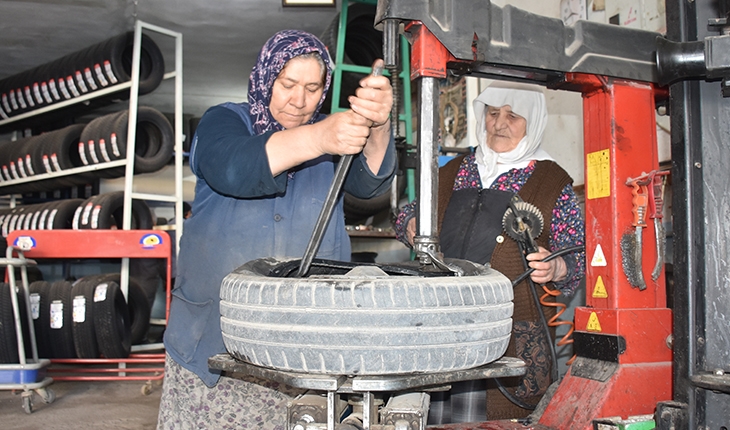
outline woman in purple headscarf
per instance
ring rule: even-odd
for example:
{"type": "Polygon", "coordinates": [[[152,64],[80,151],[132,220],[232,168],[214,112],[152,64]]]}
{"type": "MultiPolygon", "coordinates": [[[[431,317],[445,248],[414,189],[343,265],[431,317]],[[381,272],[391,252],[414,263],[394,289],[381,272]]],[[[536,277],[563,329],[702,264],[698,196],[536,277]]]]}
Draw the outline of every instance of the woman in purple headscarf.
{"type": "MultiPolygon", "coordinates": [[[[370,76],[363,79],[355,95],[350,97],[350,109],[326,116],[319,113],[331,80],[332,62],[325,46],[313,35],[301,31],[287,30],[276,33],[263,47],[249,78],[248,103],[226,103],[210,108],[201,119],[191,146],[190,165],[197,178],[193,215],[185,221],[168,323],[164,338],[167,357],[158,428],[240,428],[283,429],[286,422],[286,402],[300,391],[277,383],[244,376],[230,377],[207,367],[208,358],[225,351],[219,323],[219,290],[222,279],[240,265],[261,257],[299,257],[303,255],[334,175],[338,155],[356,154],[344,186],[347,192],[359,198],[371,198],[387,191],[395,171],[396,159],[389,117],[392,104],[392,89],[386,77],[370,76]]],[[[344,223],[343,203],[340,197],[316,257],[350,261],[350,244],[344,223]]]]}

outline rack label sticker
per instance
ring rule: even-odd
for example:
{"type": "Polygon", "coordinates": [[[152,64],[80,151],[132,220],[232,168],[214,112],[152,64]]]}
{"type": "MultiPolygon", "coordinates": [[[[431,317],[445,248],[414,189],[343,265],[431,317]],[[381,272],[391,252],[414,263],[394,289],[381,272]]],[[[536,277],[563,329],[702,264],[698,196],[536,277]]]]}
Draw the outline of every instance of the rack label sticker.
{"type": "Polygon", "coordinates": [[[107,296],[108,285],[107,283],[98,284],[94,291],[93,301],[96,302],[100,302],[105,301],[107,296]]]}
{"type": "Polygon", "coordinates": [[[33,170],[32,163],[33,165],[32,159],[30,154],[27,154],[25,160],[26,168],[27,168],[29,175],[35,175],[34,168],[33,170]]]}
{"type": "Polygon", "coordinates": [[[88,84],[92,91],[97,90],[98,88],[93,77],[91,70],[88,66],[84,70],[84,76],[88,84]]]}
{"type": "Polygon", "coordinates": [[[610,154],[608,149],[607,149],[586,154],[586,198],[591,199],[601,198],[610,196],[611,189],[610,176],[610,154]]]}
{"type": "Polygon", "coordinates": [[[29,251],[34,248],[36,244],[34,239],[29,236],[19,236],[15,238],[15,243],[12,245],[14,246],[22,251],[29,251]]]}
{"type": "Polygon", "coordinates": [[[86,300],[84,296],[77,296],[73,298],[73,311],[72,316],[73,322],[80,323],[85,322],[86,306],[86,300]]]}
{"type": "Polygon", "coordinates": [[[90,140],[88,143],[88,150],[93,162],[93,164],[99,164],[99,160],[96,154],[95,144],[94,140],[90,140]]]}
{"type": "Polygon", "coordinates": [[[596,284],[593,291],[592,297],[595,298],[608,298],[608,294],[603,281],[602,277],[599,275],[597,279],[596,284]]]}
{"type": "Polygon", "coordinates": [[[113,71],[111,66],[110,61],[106,60],[103,62],[105,71],[108,77],[110,82],[113,84],[115,84],[119,82],[113,71]]]}
{"type": "Polygon", "coordinates": [[[81,160],[84,165],[89,165],[89,163],[86,156],[83,142],[79,142],[78,145],[78,152],[81,160]]]}
{"type": "Polygon", "coordinates": [[[591,313],[588,320],[586,329],[587,331],[600,332],[602,331],[601,326],[596,313],[595,312],[591,312],[591,313]]]}
{"type": "Polygon", "coordinates": [[[61,99],[61,95],[59,93],[56,85],[56,81],[54,79],[50,79],[48,82],[49,88],[54,99],[57,101],[61,99]]]}
{"type": "Polygon", "coordinates": [[[37,320],[39,318],[40,314],[40,297],[39,293],[31,293],[30,295],[29,293],[29,298],[31,309],[31,315],[33,320],[37,320]]]}
{"type": "Polygon", "coordinates": [[[98,63],[94,65],[94,71],[98,80],[102,87],[105,87],[109,85],[109,84],[107,80],[102,71],[101,67],[98,63]]]}
{"type": "Polygon", "coordinates": [[[102,155],[102,156],[106,162],[110,162],[111,160],[106,147],[106,142],[104,138],[100,138],[99,141],[99,149],[102,155]]]}
{"type": "Polygon", "coordinates": [[[591,265],[592,267],[603,266],[607,266],[607,262],[601,246],[597,244],[597,246],[591,261],[591,265]]]}
{"type": "Polygon", "coordinates": [[[54,300],[50,306],[50,327],[53,329],[58,329],[62,328],[64,323],[63,318],[63,305],[62,301],[58,300],[54,300]]]}
{"type": "Polygon", "coordinates": [[[140,240],[140,244],[142,245],[142,248],[148,249],[153,248],[163,243],[162,237],[157,234],[152,233],[144,235],[140,240]]]}

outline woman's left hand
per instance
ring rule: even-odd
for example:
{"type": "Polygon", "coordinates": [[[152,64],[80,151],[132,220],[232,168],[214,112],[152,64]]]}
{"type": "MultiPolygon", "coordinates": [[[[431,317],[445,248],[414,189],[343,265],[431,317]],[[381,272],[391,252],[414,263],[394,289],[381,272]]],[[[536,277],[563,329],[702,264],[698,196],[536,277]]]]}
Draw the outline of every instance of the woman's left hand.
{"type": "Polygon", "coordinates": [[[557,282],[563,280],[567,275],[567,268],[565,262],[561,256],[546,262],[539,261],[547,257],[552,253],[543,247],[538,247],[538,252],[526,255],[530,267],[535,269],[530,275],[532,280],[536,283],[542,285],[551,282],[557,282]]]}
{"type": "Polygon", "coordinates": [[[348,100],[352,110],[372,122],[371,128],[380,127],[384,125],[388,122],[392,107],[393,101],[393,96],[392,89],[389,78],[384,76],[379,76],[369,75],[360,81],[360,86],[356,91],[355,96],[350,96],[348,100]]]}

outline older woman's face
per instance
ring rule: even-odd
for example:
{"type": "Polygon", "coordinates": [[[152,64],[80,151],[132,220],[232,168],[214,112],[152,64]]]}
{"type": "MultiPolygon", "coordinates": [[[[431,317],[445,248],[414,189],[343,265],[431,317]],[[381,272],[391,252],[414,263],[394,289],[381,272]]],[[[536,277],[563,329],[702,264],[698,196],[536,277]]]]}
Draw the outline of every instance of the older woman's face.
{"type": "Polygon", "coordinates": [[[526,119],[518,114],[514,113],[509,105],[499,107],[487,106],[485,119],[487,135],[487,144],[489,148],[498,153],[508,152],[516,148],[520,141],[526,134],[526,119]]]}
{"type": "Polygon", "coordinates": [[[290,129],[307,123],[315,111],[322,96],[324,87],[322,78],[323,72],[317,60],[313,58],[295,58],[288,61],[274,82],[269,108],[272,115],[285,129],[290,129]]]}

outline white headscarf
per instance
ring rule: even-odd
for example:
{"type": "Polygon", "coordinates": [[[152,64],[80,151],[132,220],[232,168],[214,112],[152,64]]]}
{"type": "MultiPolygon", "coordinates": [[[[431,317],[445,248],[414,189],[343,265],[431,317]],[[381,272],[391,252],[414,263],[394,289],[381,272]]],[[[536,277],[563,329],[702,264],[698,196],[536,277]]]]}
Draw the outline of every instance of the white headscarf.
{"type": "Polygon", "coordinates": [[[545,98],[540,86],[504,81],[495,81],[484,90],[473,102],[477,124],[476,129],[477,140],[479,144],[476,150],[475,157],[484,188],[488,188],[499,175],[514,168],[524,168],[533,160],[552,160],[551,156],[540,148],[548,117],[545,98]],[[526,134],[514,149],[508,152],[498,153],[488,147],[485,114],[487,105],[499,108],[508,104],[514,113],[526,118],[526,134]]]}

